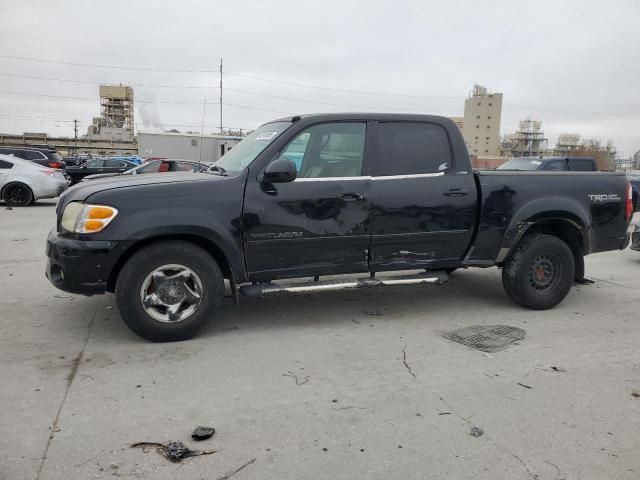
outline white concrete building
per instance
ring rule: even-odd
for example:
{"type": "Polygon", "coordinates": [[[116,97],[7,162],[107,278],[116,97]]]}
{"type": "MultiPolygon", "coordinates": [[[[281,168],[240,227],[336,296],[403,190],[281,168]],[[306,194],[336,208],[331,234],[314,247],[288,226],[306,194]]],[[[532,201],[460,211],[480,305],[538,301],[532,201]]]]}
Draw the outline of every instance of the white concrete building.
{"type": "Polygon", "coordinates": [[[145,157],[160,157],[191,160],[206,162],[213,162],[217,160],[240,141],[243,137],[237,136],[207,135],[164,132],[160,133],[150,132],[138,132],[137,138],[138,142],[138,155],[145,157]]]}
{"type": "Polygon", "coordinates": [[[465,101],[463,127],[462,132],[470,155],[481,156],[498,156],[500,152],[500,130],[503,93],[489,93],[486,87],[475,85],[469,97],[465,101]]]}

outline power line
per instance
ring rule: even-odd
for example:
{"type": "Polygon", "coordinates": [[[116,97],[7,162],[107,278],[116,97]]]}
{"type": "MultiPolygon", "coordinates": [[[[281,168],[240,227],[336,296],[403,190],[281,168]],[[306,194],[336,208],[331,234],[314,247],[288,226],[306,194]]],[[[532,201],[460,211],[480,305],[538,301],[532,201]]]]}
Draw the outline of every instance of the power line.
{"type": "Polygon", "coordinates": [[[84,67],[113,69],[124,70],[152,71],[161,72],[197,73],[217,73],[217,70],[197,70],[175,69],[148,67],[142,67],[122,66],[112,65],[92,64],[72,62],[44,59],[40,59],[32,57],[27,57],[7,55],[0,55],[0,58],[34,62],[84,67]]]}
{"type": "MultiPolygon", "coordinates": [[[[0,76],[4,76],[11,77],[38,80],[52,81],[76,84],[83,84],[99,86],[109,82],[100,82],[79,80],[58,78],[54,77],[47,77],[34,75],[16,74],[12,73],[0,72],[0,76]]],[[[154,88],[162,88],[185,89],[214,89],[218,87],[210,86],[184,85],[170,85],[154,84],[154,85],[129,82],[123,82],[133,87],[154,88]]],[[[111,82],[109,83],[124,83],[122,82],[111,82]]]]}
{"type": "MultiPolygon", "coordinates": [[[[346,93],[414,98],[432,98],[455,99],[460,100],[461,96],[450,96],[398,94],[385,92],[361,91],[340,89],[288,82],[252,76],[237,74],[229,72],[223,72],[227,75],[286,85],[340,92],[346,93]]],[[[367,106],[318,101],[268,94],[237,89],[226,88],[226,90],[253,95],[313,104],[353,108],[363,108],[369,110],[380,109],[382,107],[372,106],[367,106]]],[[[604,112],[591,112],[551,109],[549,108],[505,102],[504,106],[520,108],[525,110],[577,115],[600,116],[634,116],[633,114],[604,112]]],[[[2,76],[79,84],[100,85],[105,82],[98,82],[19,74],[0,72],[2,76]]],[[[142,84],[129,82],[133,87],[152,88],[185,89],[199,89],[210,90],[216,88],[212,86],[184,85],[142,84]]],[[[148,68],[140,70],[163,71],[198,72],[217,73],[214,71],[176,70],[148,68]]],[[[125,67],[82,64],[84,66],[93,66],[102,68],[137,69],[133,67],[125,67]]],[[[200,104],[200,102],[162,102],[164,103],[187,104],[200,104]]],[[[37,61],[56,63],[67,63],[45,60],[31,59],[37,61]]],[[[408,109],[412,111],[422,111],[426,109],[408,109]]],[[[7,56],[0,55],[0,58],[14,58],[7,56]]],[[[141,99],[140,103],[150,103],[141,99]]],[[[440,108],[442,112],[450,109],[440,108]]],[[[388,111],[390,107],[383,107],[388,111]]],[[[434,111],[433,106],[428,109],[434,111]]],[[[402,110],[408,110],[404,106],[402,110]]]]}
{"type": "MultiPolygon", "coordinates": [[[[80,97],[56,95],[27,92],[0,90],[0,93],[15,95],[32,96],[37,97],[52,98],[69,100],[84,101],[98,102],[100,98],[94,97],[93,98],[87,97],[80,97]]],[[[136,99],[135,103],[163,104],[190,105],[201,105],[201,102],[187,101],[157,101],[136,99]]]]}
{"type": "MultiPolygon", "coordinates": [[[[94,52],[71,50],[65,50],[46,48],[39,46],[20,45],[5,43],[0,43],[0,46],[3,46],[12,48],[27,49],[60,53],[67,53],[80,55],[101,56],[119,58],[131,58],[138,59],[142,58],[147,59],[150,57],[146,55],[132,55],[114,54],[98,52],[94,52]]],[[[170,60],[183,60],[186,58],[194,60],[210,60],[210,57],[192,57],[194,56],[184,57],[155,56],[152,58],[170,60]]]]}
{"type": "Polygon", "coordinates": [[[232,72],[224,71],[225,75],[262,81],[266,82],[313,89],[332,91],[355,94],[402,97],[415,98],[451,98],[460,99],[460,96],[428,95],[420,95],[382,92],[355,90],[341,89],[329,87],[323,87],[315,85],[304,84],[300,83],[288,82],[249,75],[233,73],[232,72]]]}
{"type": "MultiPolygon", "coordinates": [[[[286,100],[298,102],[340,107],[357,108],[372,110],[377,110],[382,109],[389,110],[391,107],[368,106],[348,104],[344,104],[328,102],[309,100],[291,97],[274,95],[231,88],[225,88],[226,91],[230,91],[240,93],[265,97],[270,98],[286,100]]],[[[422,112],[426,109],[407,109],[406,107],[402,107],[403,110],[419,111],[422,112]]],[[[450,111],[452,108],[441,108],[438,110],[443,110],[450,111]]],[[[396,110],[398,108],[392,108],[396,110]]]]}

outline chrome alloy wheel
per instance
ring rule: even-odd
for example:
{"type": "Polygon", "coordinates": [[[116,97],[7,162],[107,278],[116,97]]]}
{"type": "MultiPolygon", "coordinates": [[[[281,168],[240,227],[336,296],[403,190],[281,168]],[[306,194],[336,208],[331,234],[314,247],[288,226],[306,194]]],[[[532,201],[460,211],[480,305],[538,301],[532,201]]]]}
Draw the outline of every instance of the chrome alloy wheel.
{"type": "Polygon", "coordinates": [[[195,312],[201,302],[203,291],[202,282],[196,273],[187,267],[177,264],[169,264],[157,268],[150,273],[145,279],[140,290],[140,298],[145,312],[155,320],[165,323],[175,323],[185,320],[195,312]]]}

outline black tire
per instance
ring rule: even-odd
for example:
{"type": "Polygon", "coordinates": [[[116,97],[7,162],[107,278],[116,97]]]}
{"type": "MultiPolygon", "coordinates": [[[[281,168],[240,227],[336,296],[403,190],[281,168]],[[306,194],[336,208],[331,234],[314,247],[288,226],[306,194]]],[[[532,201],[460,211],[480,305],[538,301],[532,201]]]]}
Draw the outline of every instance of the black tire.
{"type": "MultiPolygon", "coordinates": [[[[126,262],[117,279],[115,291],[118,308],[125,324],[138,335],[148,340],[156,342],[165,342],[185,340],[195,336],[216,314],[223,299],[224,291],[224,278],[216,261],[202,248],[189,242],[179,241],[162,241],[145,247],[136,253],[126,262]],[[157,315],[158,309],[143,305],[142,291],[146,281],[156,269],[173,264],[185,267],[197,275],[201,291],[199,303],[188,317],[178,321],[168,320],[160,321],[147,311],[152,309],[157,315]]],[[[162,296],[156,291],[157,297],[162,296]]]]}
{"type": "Polygon", "coordinates": [[[542,234],[531,234],[521,240],[506,260],[502,272],[503,287],[511,299],[520,305],[531,309],[542,310],[552,308],[563,300],[569,292],[574,282],[575,266],[575,261],[572,251],[565,242],[554,236],[542,234]]]}
{"type": "Polygon", "coordinates": [[[456,267],[448,267],[450,268],[446,268],[442,270],[448,274],[450,274],[454,272],[459,269],[456,267]]]}
{"type": "Polygon", "coordinates": [[[22,183],[13,183],[4,187],[2,191],[2,198],[7,205],[14,207],[24,207],[30,205],[34,199],[33,193],[29,187],[22,183]]]}

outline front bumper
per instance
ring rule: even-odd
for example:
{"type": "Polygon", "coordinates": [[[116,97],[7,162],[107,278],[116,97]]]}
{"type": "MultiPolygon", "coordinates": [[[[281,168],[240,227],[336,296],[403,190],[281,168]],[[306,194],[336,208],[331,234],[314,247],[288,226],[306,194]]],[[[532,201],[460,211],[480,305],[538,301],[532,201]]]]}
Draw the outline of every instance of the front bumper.
{"type": "Polygon", "coordinates": [[[53,229],[47,238],[46,253],[48,258],[45,275],[56,288],[67,292],[86,295],[101,294],[107,291],[108,280],[120,256],[122,246],[119,242],[105,241],[85,241],[62,237],[53,229]]]}

